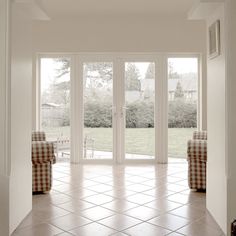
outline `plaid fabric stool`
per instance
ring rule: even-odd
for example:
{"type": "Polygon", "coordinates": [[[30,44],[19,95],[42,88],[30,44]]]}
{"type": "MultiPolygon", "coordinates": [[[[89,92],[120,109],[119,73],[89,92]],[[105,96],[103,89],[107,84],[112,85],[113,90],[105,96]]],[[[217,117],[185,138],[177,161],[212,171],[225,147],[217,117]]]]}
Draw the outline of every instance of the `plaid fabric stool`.
{"type": "Polygon", "coordinates": [[[53,142],[49,142],[45,141],[45,133],[43,132],[33,132],[32,135],[32,187],[32,191],[35,192],[45,192],[50,191],[52,184],[52,164],[54,164],[56,160],[55,158],[54,151],[54,146],[53,142]]]}
{"type": "Polygon", "coordinates": [[[206,190],[206,174],[207,154],[207,132],[205,131],[195,131],[193,135],[193,139],[188,141],[187,147],[188,161],[188,181],[190,189],[202,190],[206,190]]]}

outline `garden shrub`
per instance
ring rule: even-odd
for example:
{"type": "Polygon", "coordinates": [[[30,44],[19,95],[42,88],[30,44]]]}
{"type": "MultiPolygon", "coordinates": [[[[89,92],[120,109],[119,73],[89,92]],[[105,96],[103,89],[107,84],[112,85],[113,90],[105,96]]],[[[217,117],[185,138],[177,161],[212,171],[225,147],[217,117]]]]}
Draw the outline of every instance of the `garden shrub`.
{"type": "MultiPolygon", "coordinates": [[[[188,102],[181,100],[176,99],[176,100],[169,102],[169,128],[192,128],[197,126],[197,104],[188,102]]],[[[94,128],[102,127],[107,128],[112,127],[112,106],[111,101],[107,100],[102,102],[100,101],[92,100],[90,101],[86,101],[84,107],[84,121],[85,127],[89,127],[94,128]]],[[[134,101],[136,102],[126,104],[126,128],[149,128],[154,127],[154,103],[151,101],[134,101]]]]}

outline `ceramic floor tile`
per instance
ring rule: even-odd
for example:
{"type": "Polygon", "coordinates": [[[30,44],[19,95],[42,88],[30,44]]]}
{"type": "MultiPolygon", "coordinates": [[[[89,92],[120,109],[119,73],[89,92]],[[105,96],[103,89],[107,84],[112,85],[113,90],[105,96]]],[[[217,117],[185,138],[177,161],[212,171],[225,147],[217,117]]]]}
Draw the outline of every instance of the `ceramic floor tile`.
{"type": "Polygon", "coordinates": [[[72,198],[77,198],[81,199],[84,198],[98,194],[97,192],[84,188],[79,188],[81,189],[75,189],[77,190],[67,192],[66,194],[70,196],[72,198]]]}
{"type": "Polygon", "coordinates": [[[87,187],[87,189],[100,193],[104,193],[105,192],[110,191],[112,190],[112,186],[105,184],[98,184],[100,183],[97,184],[93,186],[87,187]]]}
{"type": "Polygon", "coordinates": [[[150,179],[138,176],[133,176],[129,178],[129,181],[135,183],[142,183],[150,179]]]}
{"type": "Polygon", "coordinates": [[[91,220],[95,221],[111,216],[115,214],[115,212],[105,208],[98,206],[94,207],[88,209],[81,212],[80,215],[81,215],[91,220]]]}
{"type": "Polygon", "coordinates": [[[136,192],[128,190],[124,188],[120,189],[114,189],[111,191],[106,192],[103,194],[114,197],[115,198],[123,198],[136,194],[136,192]]]}
{"type": "Polygon", "coordinates": [[[32,214],[44,221],[46,220],[50,220],[50,219],[66,215],[70,213],[70,212],[66,210],[61,208],[54,205],[48,205],[50,206],[45,206],[40,208],[34,209],[32,210],[32,214]]]}
{"type": "Polygon", "coordinates": [[[75,199],[71,201],[66,203],[60,204],[57,206],[59,207],[66,210],[66,211],[73,212],[71,213],[76,212],[74,213],[80,212],[89,208],[96,206],[96,205],[93,204],[85,201],[79,200],[75,200],[75,199]]]}
{"type": "Polygon", "coordinates": [[[188,195],[180,194],[181,193],[178,193],[171,195],[167,197],[168,200],[179,203],[184,204],[190,203],[189,202],[190,200],[188,195]]]}
{"type": "Polygon", "coordinates": [[[118,233],[113,234],[110,236],[128,236],[128,235],[122,232],[118,232],[118,233]]]}
{"type": "Polygon", "coordinates": [[[72,236],[73,234],[66,232],[62,232],[64,233],[57,234],[56,236],[72,236]]]}
{"type": "Polygon", "coordinates": [[[80,181],[79,186],[82,187],[87,187],[85,188],[97,185],[97,182],[90,180],[87,179],[87,180],[80,181]]]}
{"type": "Polygon", "coordinates": [[[122,200],[118,199],[113,201],[102,205],[102,207],[106,208],[113,211],[121,213],[128,210],[136,207],[140,205],[124,200],[123,198],[122,200]]]}
{"type": "Polygon", "coordinates": [[[222,236],[222,232],[209,226],[205,224],[203,224],[199,222],[194,222],[194,223],[187,225],[184,227],[176,231],[179,233],[181,233],[185,235],[198,236],[217,236],[222,236]]]}
{"type": "Polygon", "coordinates": [[[204,201],[200,201],[196,202],[197,201],[193,202],[192,202],[186,205],[189,205],[196,208],[203,210],[206,210],[206,202],[204,201]]]}
{"type": "Polygon", "coordinates": [[[126,199],[131,202],[138,204],[145,204],[150,202],[154,200],[155,200],[155,198],[151,196],[140,193],[136,194],[135,194],[127,197],[126,199]]]}
{"type": "Polygon", "coordinates": [[[144,223],[139,224],[124,231],[126,233],[129,235],[136,236],[145,236],[143,235],[150,236],[161,236],[169,234],[171,231],[168,230],[161,227],[160,227],[147,223],[144,222],[144,223]]]}
{"type": "Polygon", "coordinates": [[[27,215],[27,216],[24,220],[18,227],[18,229],[29,226],[35,226],[35,225],[43,223],[43,220],[40,218],[36,216],[34,215],[36,214],[32,214],[32,211],[31,213],[27,215]]]}
{"type": "Polygon", "coordinates": [[[93,204],[99,205],[107,203],[112,201],[113,200],[115,199],[110,196],[102,194],[96,194],[98,195],[93,195],[89,197],[83,198],[83,200],[93,204]]]}
{"type": "Polygon", "coordinates": [[[198,220],[198,222],[204,225],[206,225],[214,229],[216,229],[216,230],[221,232],[221,230],[219,226],[217,225],[215,221],[209,213],[207,210],[205,216],[202,217],[202,218],[198,220]]]}
{"type": "Polygon", "coordinates": [[[71,199],[71,197],[65,194],[56,194],[58,195],[49,196],[49,202],[52,204],[56,204],[54,205],[61,204],[67,202],[69,202],[71,199]]]}
{"type": "Polygon", "coordinates": [[[111,179],[113,178],[106,176],[100,176],[93,179],[93,181],[94,181],[102,184],[107,183],[113,180],[111,179]]]}
{"type": "Polygon", "coordinates": [[[67,193],[67,192],[75,190],[79,188],[79,186],[77,186],[69,184],[62,184],[60,185],[52,187],[54,188],[52,189],[62,193],[67,193]]]}
{"type": "Polygon", "coordinates": [[[134,184],[127,186],[127,189],[131,191],[139,192],[148,191],[146,190],[150,190],[153,188],[151,187],[146,185],[140,184],[134,184]]]}
{"type": "Polygon", "coordinates": [[[145,205],[145,206],[156,209],[161,212],[163,213],[177,208],[182,206],[182,204],[169,201],[166,199],[162,198],[160,199],[156,199],[153,201],[146,204],[145,205]]]}
{"type": "Polygon", "coordinates": [[[158,184],[156,180],[154,179],[149,179],[151,180],[147,180],[143,182],[142,183],[142,184],[150,187],[153,188],[157,186],[158,186],[158,184]]]}
{"type": "Polygon", "coordinates": [[[195,207],[193,207],[189,205],[185,205],[169,212],[170,213],[174,215],[180,216],[186,218],[190,220],[196,220],[201,218],[206,215],[206,210],[202,210],[195,207]]]}
{"type": "Polygon", "coordinates": [[[186,219],[181,217],[169,214],[165,214],[150,220],[148,222],[164,228],[168,229],[172,231],[176,231],[178,229],[188,224],[189,222],[190,221],[186,219]]]}
{"type": "Polygon", "coordinates": [[[183,186],[174,184],[168,184],[167,187],[168,190],[178,192],[184,191],[185,190],[189,188],[187,186],[183,186]]]}
{"type": "MultiPolygon", "coordinates": [[[[176,232],[171,232],[173,233],[168,234],[168,236],[182,236],[184,235],[176,232]]],[[[202,236],[204,236],[203,234],[202,236]]]]}
{"type": "Polygon", "coordinates": [[[83,217],[76,215],[72,213],[68,214],[68,215],[56,218],[49,221],[47,222],[65,231],[68,231],[72,229],[86,224],[91,223],[91,221],[83,217]]]}
{"type": "Polygon", "coordinates": [[[54,226],[44,223],[37,225],[33,227],[27,227],[20,229],[16,231],[17,236],[43,236],[50,236],[55,235],[61,233],[65,232],[64,231],[54,226]]]}
{"type": "Polygon", "coordinates": [[[167,190],[168,189],[162,190],[158,188],[155,188],[147,191],[141,192],[144,194],[152,196],[156,198],[159,198],[166,197],[175,193],[175,192],[167,190]]]}
{"type": "Polygon", "coordinates": [[[156,217],[160,215],[160,212],[154,209],[143,206],[139,206],[125,212],[123,213],[125,214],[132,217],[145,221],[150,220],[152,218],[156,217]]]}
{"type": "Polygon", "coordinates": [[[84,236],[106,236],[114,234],[116,231],[110,228],[103,225],[99,224],[95,222],[81,227],[79,227],[69,232],[73,234],[73,235],[84,236]]]}
{"type": "Polygon", "coordinates": [[[33,195],[33,210],[20,225],[14,233],[13,236],[43,235],[41,236],[56,235],[86,235],[99,236],[118,235],[123,236],[127,235],[136,236],[140,234],[148,236],[153,235],[167,235],[178,236],[182,235],[193,236],[198,235],[205,236],[209,235],[214,236],[223,235],[221,230],[206,209],[206,193],[202,193],[189,190],[187,183],[187,176],[188,172],[186,160],[178,163],[175,159],[168,164],[154,165],[77,165],[58,161],[53,167],[53,188],[49,193],[33,195]]]}
{"type": "Polygon", "coordinates": [[[100,223],[107,226],[119,231],[121,231],[138,224],[142,222],[141,221],[137,219],[127,216],[120,214],[116,214],[116,215],[109,217],[99,221],[99,223],[100,223]]]}

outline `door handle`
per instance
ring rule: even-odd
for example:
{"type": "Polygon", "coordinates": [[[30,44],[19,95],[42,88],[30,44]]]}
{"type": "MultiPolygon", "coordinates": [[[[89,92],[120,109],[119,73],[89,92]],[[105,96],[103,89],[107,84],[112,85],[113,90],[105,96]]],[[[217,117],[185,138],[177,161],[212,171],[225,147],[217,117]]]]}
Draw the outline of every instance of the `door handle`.
{"type": "Polygon", "coordinates": [[[113,106],[112,109],[113,115],[116,116],[117,115],[117,111],[116,106],[113,106]]]}
{"type": "Polygon", "coordinates": [[[123,118],[126,112],[127,108],[124,106],[120,108],[120,114],[121,118],[123,118]]]}

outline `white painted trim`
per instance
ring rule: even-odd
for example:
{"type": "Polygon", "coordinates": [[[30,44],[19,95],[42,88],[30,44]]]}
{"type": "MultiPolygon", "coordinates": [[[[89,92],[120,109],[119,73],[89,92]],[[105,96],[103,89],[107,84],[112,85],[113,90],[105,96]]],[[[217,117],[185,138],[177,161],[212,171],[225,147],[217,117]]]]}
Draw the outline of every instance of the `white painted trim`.
{"type": "Polygon", "coordinates": [[[34,83],[35,85],[33,93],[35,92],[35,99],[36,105],[35,103],[36,111],[35,116],[32,116],[37,120],[33,121],[33,125],[35,122],[35,130],[40,130],[41,128],[41,109],[40,111],[41,103],[41,69],[41,57],[37,56],[36,59],[36,72],[35,81],[33,81],[33,85],[34,83]]]}
{"type": "Polygon", "coordinates": [[[76,158],[76,162],[82,162],[83,160],[83,142],[84,130],[83,132],[84,127],[83,114],[84,116],[83,105],[83,93],[84,93],[83,89],[84,85],[83,76],[83,64],[79,56],[78,58],[77,56],[76,61],[77,74],[75,78],[77,82],[77,86],[75,87],[79,90],[78,91],[76,99],[78,102],[76,106],[76,111],[77,109],[76,116],[76,121],[78,122],[78,126],[77,130],[78,132],[76,142],[77,140],[78,148],[76,158]]]}
{"type": "Polygon", "coordinates": [[[122,161],[120,159],[120,139],[119,132],[120,128],[119,127],[120,125],[118,121],[118,110],[117,110],[119,106],[118,104],[119,100],[118,98],[119,94],[119,89],[118,91],[119,85],[120,71],[120,67],[119,60],[115,59],[113,61],[113,113],[112,117],[113,121],[113,162],[116,163],[122,163],[122,161]]]}
{"type": "Polygon", "coordinates": [[[159,78],[157,87],[158,101],[158,113],[157,117],[159,117],[158,123],[158,127],[156,127],[160,129],[157,132],[157,142],[156,144],[158,148],[157,151],[157,162],[160,163],[168,163],[168,72],[167,55],[163,54],[161,54],[159,58],[159,62],[158,75],[159,77],[164,79],[160,79],[159,78]]]}
{"type": "Polygon", "coordinates": [[[71,131],[73,129],[77,130],[76,129],[76,127],[73,127],[77,122],[74,121],[76,116],[73,114],[77,112],[73,110],[75,109],[72,105],[75,100],[74,95],[75,97],[76,92],[74,92],[76,85],[75,74],[76,76],[75,58],[72,54],[68,55],[64,54],[56,54],[52,55],[48,54],[36,54],[36,59],[35,63],[36,63],[35,69],[36,75],[32,77],[34,78],[33,85],[33,95],[35,98],[35,103],[32,105],[36,107],[36,109],[33,108],[33,110],[36,114],[32,116],[34,120],[31,122],[35,125],[32,127],[36,130],[42,130],[41,123],[41,59],[46,58],[69,58],[70,60],[71,71],[70,76],[70,117],[70,123],[71,121],[70,128],[70,148],[71,154],[70,156],[71,162],[76,162],[75,155],[76,157],[76,147],[78,147],[76,144],[76,136],[75,138],[71,131]]]}
{"type": "Polygon", "coordinates": [[[80,95],[78,107],[79,111],[79,115],[78,115],[77,119],[79,122],[79,132],[80,136],[79,147],[79,162],[84,163],[96,162],[97,163],[115,163],[116,158],[114,157],[117,157],[117,151],[116,144],[114,147],[114,145],[117,140],[117,134],[116,132],[117,128],[117,123],[115,119],[114,120],[115,116],[114,112],[111,113],[113,113],[112,117],[113,135],[113,142],[112,159],[110,160],[105,159],[99,160],[85,160],[83,157],[84,153],[83,152],[83,144],[84,134],[83,136],[84,128],[84,98],[83,93],[84,93],[83,89],[84,87],[83,68],[83,64],[85,63],[102,62],[112,62],[113,64],[113,107],[116,107],[116,99],[114,95],[116,91],[116,87],[117,83],[116,78],[114,78],[114,62],[115,58],[112,56],[104,54],[102,55],[92,54],[94,55],[85,55],[81,54],[83,55],[78,55],[78,60],[77,65],[78,63],[78,70],[79,72],[77,78],[80,82],[79,83],[80,85],[78,89],[80,95]]]}
{"type": "MultiPolygon", "coordinates": [[[[202,55],[201,53],[195,54],[197,53],[190,53],[174,54],[168,53],[167,55],[167,59],[170,58],[197,58],[198,64],[198,77],[197,86],[198,90],[197,97],[198,95],[197,113],[197,130],[201,130],[203,121],[203,115],[202,117],[203,109],[203,105],[202,107],[203,102],[204,102],[202,97],[203,83],[202,78],[203,80],[202,70],[202,66],[203,60],[202,55]]],[[[168,73],[167,75],[167,81],[168,79],[168,73]]],[[[168,87],[167,88],[168,90],[168,87]]]]}
{"type": "Polygon", "coordinates": [[[10,155],[10,114],[11,107],[10,98],[10,86],[11,88],[10,81],[10,50],[9,46],[10,38],[10,21],[9,23],[10,15],[10,2],[6,0],[2,0],[0,7],[0,48],[0,111],[1,109],[0,126],[1,139],[0,148],[0,160],[1,166],[0,171],[0,175],[5,176],[10,176],[10,166],[11,162],[10,155]]]}
{"type": "Polygon", "coordinates": [[[203,101],[204,97],[203,92],[203,83],[202,66],[202,55],[199,55],[198,58],[198,78],[197,85],[198,89],[197,93],[198,95],[197,112],[197,129],[199,130],[203,130],[203,101]]]}
{"type": "Polygon", "coordinates": [[[121,115],[121,110],[124,105],[125,107],[125,66],[123,58],[118,58],[118,67],[119,71],[118,73],[119,79],[117,82],[117,92],[118,90],[117,102],[116,106],[117,106],[117,127],[118,142],[119,146],[117,147],[118,151],[118,158],[117,162],[122,165],[125,161],[125,116],[124,114],[122,118],[121,115]]]}
{"type": "Polygon", "coordinates": [[[78,122],[76,122],[77,115],[78,111],[76,108],[76,104],[75,102],[77,98],[78,94],[76,92],[78,87],[77,84],[76,76],[77,72],[76,62],[77,62],[75,56],[70,56],[70,102],[70,159],[71,163],[78,163],[78,140],[77,136],[78,136],[76,131],[78,130],[78,122]],[[71,131],[74,130],[74,132],[71,131]]]}
{"type": "Polygon", "coordinates": [[[158,91],[158,75],[157,71],[159,60],[158,61],[158,56],[153,54],[140,54],[139,53],[132,55],[133,54],[126,55],[119,59],[121,64],[120,67],[121,72],[119,73],[123,72],[120,76],[121,80],[120,85],[118,89],[120,90],[120,96],[119,98],[120,102],[118,106],[120,110],[121,108],[125,106],[125,63],[128,62],[151,62],[155,63],[155,117],[154,123],[155,133],[155,154],[154,159],[150,160],[143,159],[139,160],[135,159],[135,160],[125,158],[125,113],[122,120],[121,121],[121,128],[119,129],[121,144],[120,148],[121,152],[121,163],[138,163],[136,162],[145,163],[155,163],[159,154],[158,154],[157,150],[159,150],[157,144],[158,136],[159,128],[158,130],[159,113],[156,108],[157,106],[158,108],[157,102],[160,98],[158,93],[156,91],[158,91]]]}

